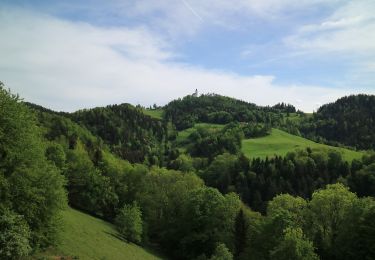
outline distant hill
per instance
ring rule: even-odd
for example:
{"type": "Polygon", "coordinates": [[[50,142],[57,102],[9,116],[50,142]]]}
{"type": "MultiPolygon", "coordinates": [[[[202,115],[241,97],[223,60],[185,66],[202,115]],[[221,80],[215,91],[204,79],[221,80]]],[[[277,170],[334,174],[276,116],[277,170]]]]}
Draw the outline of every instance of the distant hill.
{"type": "Polygon", "coordinates": [[[360,149],[375,149],[375,95],[353,95],[338,99],[336,102],[324,105],[309,119],[301,123],[300,127],[300,131],[302,134],[310,139],[324,139],[334,144],[334,142],[340,143],[360,149]]]}

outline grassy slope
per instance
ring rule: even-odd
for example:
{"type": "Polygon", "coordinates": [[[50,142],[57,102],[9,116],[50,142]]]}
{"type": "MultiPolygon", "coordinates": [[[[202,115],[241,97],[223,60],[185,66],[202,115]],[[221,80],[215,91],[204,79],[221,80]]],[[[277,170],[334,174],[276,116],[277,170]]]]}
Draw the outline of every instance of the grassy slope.
{"type": "Polygon", "coordinates": [[[162,119],[163,113],[163,109],[143,109],[143,113],[157,119],[162,119]]]}
{"type": "Polygon", "coordinates": [[[362,157],[363,153],[343,148],[334,147],[326,145],[313,142],[304,138],[289,134],[283,131],[277,129],[273,129],[271,135],[265,137],[250,139],[243,140],[242,146],[242,150],[248,157],[252,158],[256,157],[265,158],[266,156],[271,157],[275,155],[286,155],[287,153],[296,149],[304,149],[308,147],[315,149],[333,149],[339,151],[343,156],[346,160],[350,161],[356,158],[358,159],[362,157]]]}
{"type": "Polygon", "coordinates": [[[97,259],[99,260],[104,259],[108,260],[123,259],[145,260],[150,259],[161,259],[145,249],[139,246],[129,243],[124,242],[117,237],[117,232],[111,224],[73,209],[68,209],[63,213],[63,217],[65,224],[60,245],[55,249],[43,254],[45,256],[57,255],[73,257],[78,257],[78,259],[97,259]]]}

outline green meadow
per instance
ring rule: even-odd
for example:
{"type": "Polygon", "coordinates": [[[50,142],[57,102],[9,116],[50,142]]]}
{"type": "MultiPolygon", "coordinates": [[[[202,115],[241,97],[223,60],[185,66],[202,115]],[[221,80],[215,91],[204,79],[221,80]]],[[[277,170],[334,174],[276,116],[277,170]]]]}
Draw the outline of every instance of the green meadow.
{"type": "Polygon", "coordinates": [[[147,260],[162,259],[152,252],[137,245],[123,241],[119,236],[113,225],[109,224],[109,223],[76,210],[70,208],[63,212],[63,218],[64,230],[61,236],[59,245],[55,248],[49,250],[40,255],[35,256],[33,259],[55,259],[59,257],[64,257],[60,259],[100,260],[107,259],[108,260],[128,259],[135,260],[147,260]]]}
{"type": "Polygon", "coordinates": [[[360,152],[343,148],[335,147],[317,143],[301,137],[293,135],[278,129],[272,129],[272,133],[268,136],[264,137],[251,139],[247,139],[243,140],[242,145],[242,152],[249,157],[252,158],[260,157],[261,158],[272,157],[276,155],[280,156],[284,156],[289,152],[298,149],[305,149],[309,147],[313,149],[318,149],[327,150],[332,149],[337,151],[341,153],[343,157],[348,161],[352,161],[354,159],[360,159],[364,155],[360,152]]]}

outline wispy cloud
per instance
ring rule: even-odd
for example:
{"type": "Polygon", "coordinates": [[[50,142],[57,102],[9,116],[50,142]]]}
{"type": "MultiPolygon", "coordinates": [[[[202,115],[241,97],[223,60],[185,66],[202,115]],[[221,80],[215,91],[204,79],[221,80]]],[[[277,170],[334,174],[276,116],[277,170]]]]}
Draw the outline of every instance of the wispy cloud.
{"type": "Polygon", "coordinates": [[[244,0],[237,0],[233,1],[223,0],[158,0],[130,0],[126,1],[112,0],[107,0],[104,6],[96,6],[94,10],[92,5],[79,5],[82,9],[86,8],[87,12],[104,19],[102,15],[98,14],[97,9],[105,8],[105,13],[111,13],[110,20],[117,16],[120,22],[122,17],[131,17],[142,20],[144,24],[155,30],[166,33],[169,37],[175,40],[181,38],[181,36],[190,37],[213,27],[219,27],[234,30],[242,30],[245,28],[259,25],[259,21],[266,23],[272,20],[278,23],[282,23],[286,20],[291,20],[295,17],[307,15],[314,9],[326,7],[331,8],[337,4],[349,0],[244,0]]]}
{"type": "Polygon", "coordinates": [[[299,28],[296,34],[286,37],[284,41],[287,45],[294,48],[303,49],[310,51],[339,52],[347,52],[350,56],[354,53],[361,54],[371,52],[371,54],[375,54],[375,2],[371,0],[359,0],[355,1],[352,1],[340,7],[329,17],[320,23],[304,25],[299,28]]]}

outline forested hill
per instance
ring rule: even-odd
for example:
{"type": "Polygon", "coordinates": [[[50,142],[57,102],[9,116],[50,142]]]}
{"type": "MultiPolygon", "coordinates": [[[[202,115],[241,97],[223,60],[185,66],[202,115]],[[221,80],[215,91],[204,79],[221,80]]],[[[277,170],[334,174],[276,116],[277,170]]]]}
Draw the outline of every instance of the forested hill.
{"type": "Polygon", "coordinates": [[[144,159],[151,160],[155,163],[161,159],[167,134],[167,126],[160,120],[156,119],[144,114],[141,109],[128,104],[121,104],[119,105],[110,105],[110,106],[78,111],[67,115],[74,121],[84,126],[94,134],[98,136],[111,147],[111,150],[122,158],[134,162],[144,162],[144,159]]]}
{"type": "Polygon", "coordinates": [[[322,138],[329,141],[333,141],[361,149],[375,149],[375,95],[352,95],[340,99],[333,103],[323,105],[313,116],[313,117],[301,124],[300,129],[302,134],[309,138],[316,139],[322,138]]]}
{"type": "MultiPolygon", "coordinates": [[[[47,137],[53,135],[53,138],[60,135],[65,136],[73,142],[78,136],[81,140],[89,140],[88,135],[92,136],[91,140],[98,138],[109,147],[112,152],[124,159],[134,163],[142,163],[146,160],[152,164],[159,164],[163,160],[166,144],[166,138],[168,134],[168,130],[166,124],[161,120],[156,119],[143,113],[141,108],[133,106],[129,104],[111,105],[106,107],[99,107],[91,109],[86,109],[71,113],[64,113],[56,112],[38,105],[26,103],[30,108],[36,111],[39,119],[39,123],[45,127],[48,131],[47,137]]],[[[91,143],[86,145],[91,146],[97,141],[91,141],[91,143]]]]}
{"type": "Polygon", "coordinates": [[[215,94],[208,94],[199,96],[196,94],[186,96],[183,98],[172,101],[164,107],[164,116],[167,120],[171,120],[178,130],[180,130],[192,127],[195,123],[202,122],[207,123],[226,124],[234,121],[241,122],[251,122],[271,124],[276,124],[281,122],[281,112],[297,112],[293,106],[284,104],[278,104],[273,107],[263,107],[243,101],[215,94]]]}

